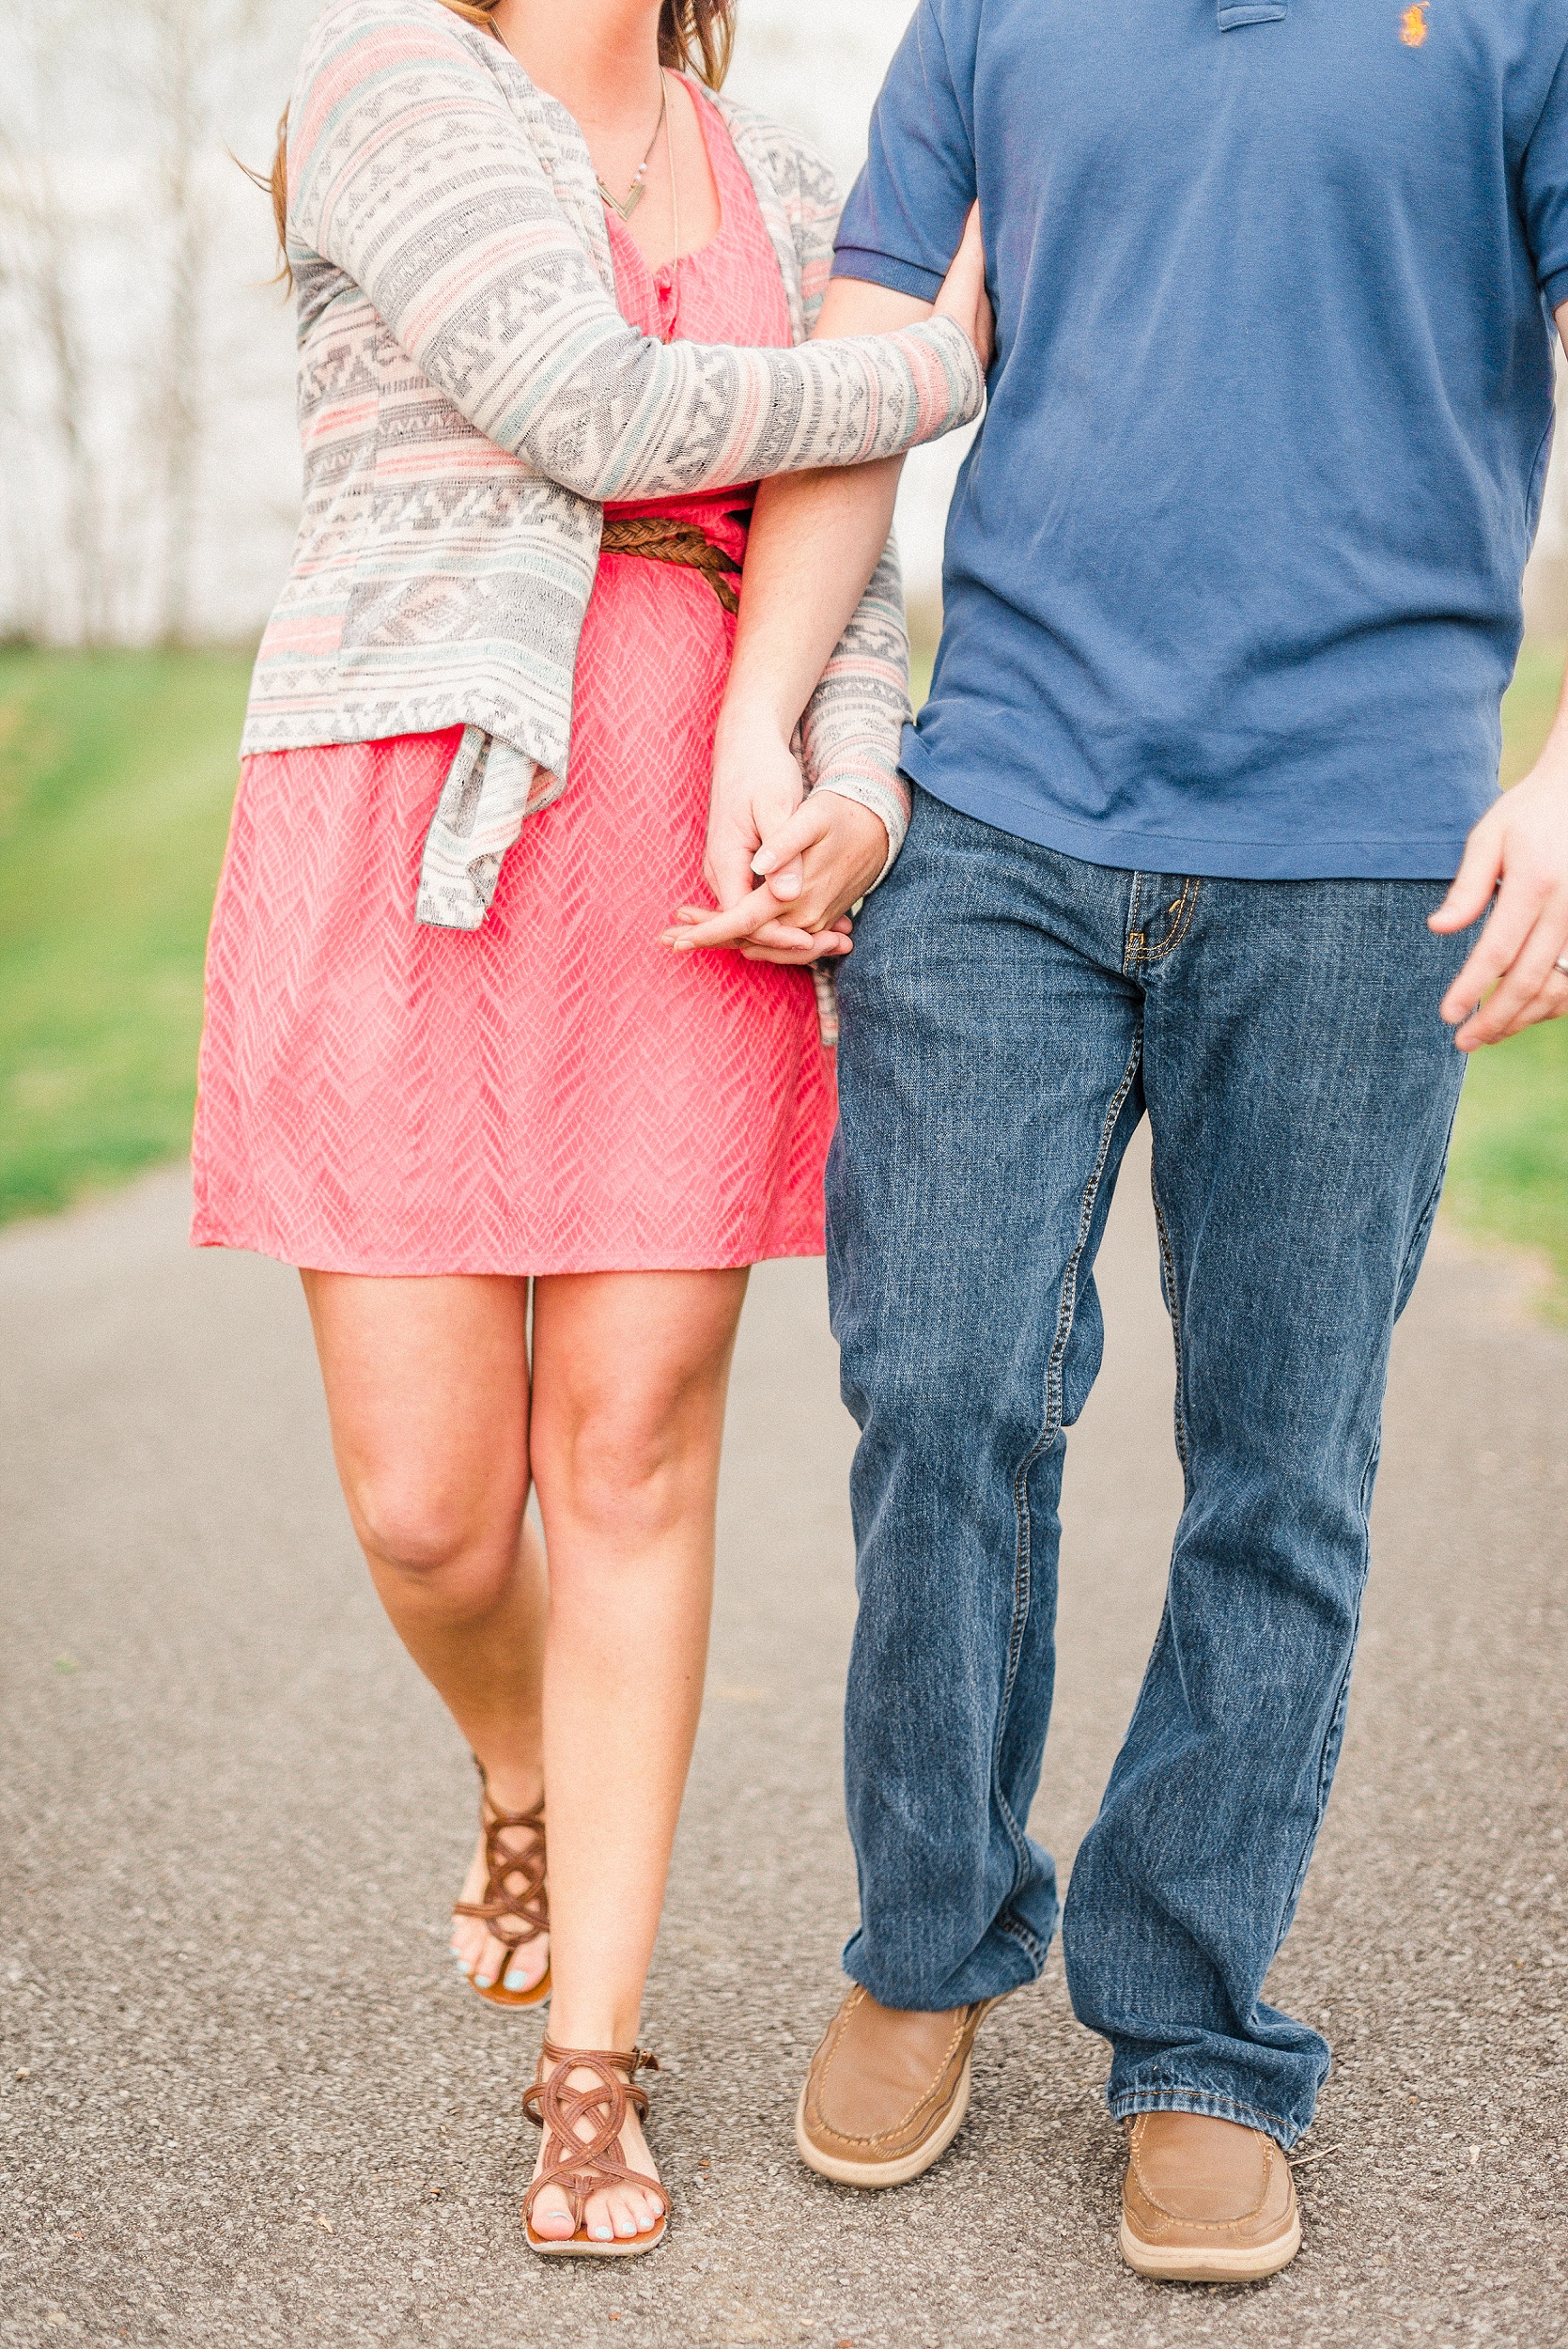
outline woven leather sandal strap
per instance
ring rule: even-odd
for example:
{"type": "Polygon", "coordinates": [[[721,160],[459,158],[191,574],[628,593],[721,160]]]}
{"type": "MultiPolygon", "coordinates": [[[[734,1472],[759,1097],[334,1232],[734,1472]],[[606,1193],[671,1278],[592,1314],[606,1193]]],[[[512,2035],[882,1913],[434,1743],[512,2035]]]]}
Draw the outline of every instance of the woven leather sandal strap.
{"type": "Polygon", "coordinates": [[[645,2115],[648,2101],[634,2077],[639,2069],[658,2070],[658,2060],[645,2051],[565,2049],[546,2039],[540,2061],[551,2067],[523,2097],[524,2110],[546,2130],[545,2159],[525,2198],[522,2216],[529,2220],[538,2197],[547,2187],[559,2187],[569,2200],[575,2232],[582,2228],[587,2200],[609,2186],[631,2185],[657,2196],[666,2214],[671,2202],[660,2181],[632,2170],[626,2162],[620,2137],[630,2108],[645,2115]],[[569,2074],[590,2073],[592,2085],[572,2085],[569,2074]]]}
{"type": "Polygon", "coordinates": [[[482,1921],[498,1942],[513,1952],[549,1932],[545,1813],[543,1802],[520,1813],[502,1811],[489,1795],[484,1768],[474,1756],[482,1786],[481,1825],[486,1848],[487,1884],[483,1902],[454,1904],[453,1915],[482,1921]],[[520,1849],[512,1849],[501,1839],[508,1831],[521,1831],[531,1839],[520,1849]]]}
{"type": "Polygon", "coordinates": [[[568,2059],[576,2065],[589,2065],[616,2073],[623,2090],[646,2108],[646,2094],[636,2083],[636,2075],[643,2070],[655,2073],[660,2070],[659,2059],[652,2051],[638,2046],[630,2049],[582,2050],[562,2046],[546,2036],[541,2043],[540,2062],[554,2069],[568,2059]]]}
{"type": "MultiPolygon", "coordinates": [[[[632,2170],[621,2156],[618,2138],[613,2146],[596,2157],[591,2167],[585,2168],[574,2157],[547,2162],[531,2183],[523,2201],[523,2220],[530,2220],[539,2196],[551,2186],[558,2187],[567,2195],[576,2232],[582,2228],[587,2201],[595,2194],[615,2186],[628,2185],[656,2196],[666,2215],[671,2207],[669,2192],[659,2179],[632,2170]]],[[[554,2154],[560,2141],[552,2138],[549,2150],[554,2154]]]]}
{"type": "Polygon", "coordinates": [[[656,2072],[660,2068],[658,2058],[650,2051],[638,2046],[631,2050],[575,2050],[564,2048],[547,2037],[541,2042],[539,2071],[533,2084],[523,2092],[522,2108],[525,2116],[536,2125],[543,2125],[542,2101],[549,2073],[559,2069],[563,2061],[608,2068],[618,2074],[625,2096],[641,2120],[647,2115],[648,2094],[638,2082],[635,2075],[642,2070],[656,2072]]]}

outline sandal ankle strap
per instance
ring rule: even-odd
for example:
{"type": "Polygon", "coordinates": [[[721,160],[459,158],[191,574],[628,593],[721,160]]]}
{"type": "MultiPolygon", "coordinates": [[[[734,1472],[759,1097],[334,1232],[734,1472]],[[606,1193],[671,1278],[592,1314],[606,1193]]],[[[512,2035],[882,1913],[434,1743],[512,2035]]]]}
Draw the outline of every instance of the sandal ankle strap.
{"type": "Polygon", "coordinates": [[[661,2067],[656,2055],[637,2045],[632,2050],[584,2050],[563,2047],[547,2037],[541,2043],[538,2077],[522,2094],[523,2114],[536,2125],[543,2125],[542,2100],[547,2081],[546,2073],[579,2067],[610,2074],[641,2120],[645,2117],[650,2100],[635,2077],[639,2071],[658,2072],[661,2067]]]}

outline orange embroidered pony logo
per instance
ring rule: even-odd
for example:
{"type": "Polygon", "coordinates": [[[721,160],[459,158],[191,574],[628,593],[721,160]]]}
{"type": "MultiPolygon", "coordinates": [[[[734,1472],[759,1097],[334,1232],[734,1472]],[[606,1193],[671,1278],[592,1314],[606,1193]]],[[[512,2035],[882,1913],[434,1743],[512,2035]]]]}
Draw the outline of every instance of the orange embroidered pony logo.
{"type": "Polygon", "coordinates": [[[1412,48],[1420,47],[1427,40],[1429,28],[1426,19],[1426,11],[1431,0],[1413,0],[1413,4],[1405,8],[1401,16],[1400,36],[1403,44],[1412,48]]]}

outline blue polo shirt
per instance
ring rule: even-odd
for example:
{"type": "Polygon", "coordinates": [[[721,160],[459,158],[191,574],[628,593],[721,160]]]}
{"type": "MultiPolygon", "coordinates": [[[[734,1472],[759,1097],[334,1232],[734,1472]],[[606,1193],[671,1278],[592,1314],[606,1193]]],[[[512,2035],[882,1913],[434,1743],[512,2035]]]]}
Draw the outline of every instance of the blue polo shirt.
{"type": "Polygon", "coordinates": [[[1521,572],[1537,520],[1552,423],[1551,311],[1568,300],[1568,8],[1558,0],[923,0],[877,104],[869,155],[840,229],[837,272],[930,298],[978,193],[999,330],[988,412],[951,509],[944,570],[945,627],[930,700],[904,745],[908,773],[939,798],[1004,830],[1100,864],[1215,876],[1448,878],[1498,786],[1500,698],[1518,653],[1521,572]]]}

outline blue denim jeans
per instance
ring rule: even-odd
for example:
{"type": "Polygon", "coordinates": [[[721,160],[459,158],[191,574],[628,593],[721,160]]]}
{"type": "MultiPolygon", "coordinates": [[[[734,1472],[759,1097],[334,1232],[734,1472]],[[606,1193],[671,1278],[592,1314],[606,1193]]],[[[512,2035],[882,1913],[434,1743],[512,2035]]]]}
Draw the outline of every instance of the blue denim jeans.
{"type": "Polygon", "coordinates": [[[846,1399],[862,1431],[853,1475],[860,1603],[846,1700],[846,1784],[863,1919],[845,1953],[847,1972],[888,2006],[937,2010],[1007,1991],[1038,1974],[1060,1913],[1054,1863],[1026,1833],[1051,1706],[1063,1434],[1084,1407],[1102,1352],[1094,1265],[1119,1165],[1140,1118],[1149,1115],[1165,1293],[1176,1340],[1175,1435],[1186,1487],[1162,1621],[1128,1734],[1073,1873],[1063,1930],[1077,2015],[1111,2043],[1110,2110],[1193,2109],[1263,2127],[1287,2148],[1310,2121],[1330,2056],[1319,2033],[1263,2003],[1263,1983],[1296,1906],[1340,1750],[1368,1554],[1368,1527],[1391,1329],[1412,1288],[1437,1203],[1464,1066],[1437,1007],[1470,942],[1428,931],[1441,882],[1204,880],[1094,866],[1017,839],[921,793],[903,857],[865,908],[842,977],[841,1122],[829,1170],[831,1284],[846,1399]]]}

